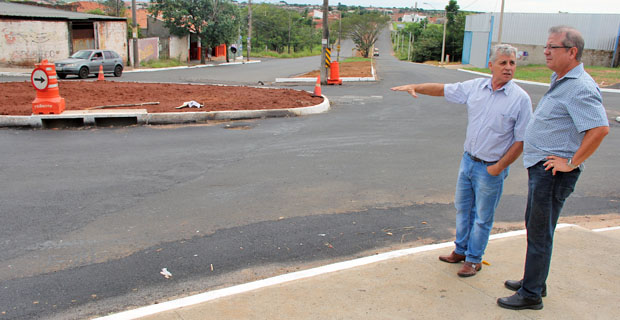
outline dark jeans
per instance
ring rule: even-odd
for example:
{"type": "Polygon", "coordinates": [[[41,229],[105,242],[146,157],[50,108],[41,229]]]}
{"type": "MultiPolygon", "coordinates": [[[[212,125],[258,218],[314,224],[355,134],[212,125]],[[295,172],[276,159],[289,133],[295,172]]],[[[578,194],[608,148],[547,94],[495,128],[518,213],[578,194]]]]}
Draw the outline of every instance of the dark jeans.
{"type": "Polygon", "coordinates": [[[560,213],[565,201],[573,191],[581,171],[577,169],[570,172],[559,172],[552,176],[552,170],[546,171],[543,165],[545,161],[541,161],[528,169],[528,197],[525,218],[527,233],[527,250],[522,287],[518,292],[522,297],[540,298],[542,289],[545,285],[550,266],[553,244],[553,236],[560,213]]]}

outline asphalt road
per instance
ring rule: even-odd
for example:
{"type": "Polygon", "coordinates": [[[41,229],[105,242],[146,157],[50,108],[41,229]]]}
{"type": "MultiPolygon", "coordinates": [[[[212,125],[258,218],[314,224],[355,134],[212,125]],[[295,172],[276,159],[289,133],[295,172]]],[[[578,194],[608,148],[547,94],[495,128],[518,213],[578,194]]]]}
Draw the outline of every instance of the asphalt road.
{"type": "MultiPolygon", "coordinates": [[[[108,129],[48,130],[0,130],[0,222],[0,319],[81,319],[304,268],[401,247],[451,239],[454,225],[453,193],[466,125],[465,108],[431,96],[414,99],[404,93],[388,90],[395,85],[416,82],[456,82],[476,77],[468,73],[397,61],[390,54],[389,41],[384,35],[378,45],[382,54],[376,61],[380,82],[323,86],[323,92],[332,102],[332,110],[321,115],[189,126],[135,127],[108,129]],[[168,280],[159,273],[164,267],[174,275],[168,280]]],[[[620,171],[618,167],[619,124],[611,120],[612,131],[591,159],[562,215],[592,215],[620,212],[620,171]]],[[[315,57],[237,66],[123,75],[122,80],[197,82],[251,83],[264,78],[268,81],[311,70],[315,57]]],[[[527,175],[519,160],[512,167],[496,217],[499,222],[519,222],[523,219],[527,175]]],[[[603,94],[610,119],[620,115],[620,94],[603,94]]],[[[536,104],[547,89],[543,86],[522,85],[536,104]]],[[[296,85],[310,91],[314,85],[296,85]]]]}

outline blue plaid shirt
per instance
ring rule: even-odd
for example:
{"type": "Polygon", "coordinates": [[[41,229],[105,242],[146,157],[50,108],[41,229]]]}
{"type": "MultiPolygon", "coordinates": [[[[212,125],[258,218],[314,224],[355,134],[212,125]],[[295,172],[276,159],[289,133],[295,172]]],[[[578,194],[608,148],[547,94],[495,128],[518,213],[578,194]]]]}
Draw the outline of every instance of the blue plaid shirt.
{"type": "Polygon", "coordinates": [[[532,110],[531,100],[525,91],[511,80],[500,89],[493,91],[490,78],[479,78],[463,82],[444,85],[444,96],[448,101],[467,105],[468,123],[464,146],[464,151],[485,161],[492,162],[500,160],[511,146],[518,141],[523,141],[526,126],[531,116],[532,110]]]}
{"type": "Polygon", "coordinates": [[[525,168],[528,168],[545,159],[549,154],[565,158],[572,158],[580,146],[586,131],[598,127],[609,125],[599,88],[593,79],[584,69],[582,63],[568,72],[563,78],[557,79],[557,73],[552,74],[550,88],[540,101],[527,127],[525,135],[523,158],[525,168]]]}

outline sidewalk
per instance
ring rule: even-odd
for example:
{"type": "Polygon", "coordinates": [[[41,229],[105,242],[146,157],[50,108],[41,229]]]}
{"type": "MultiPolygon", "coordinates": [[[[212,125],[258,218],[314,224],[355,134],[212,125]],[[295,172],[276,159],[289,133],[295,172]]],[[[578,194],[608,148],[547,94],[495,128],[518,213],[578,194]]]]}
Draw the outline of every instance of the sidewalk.
{"type": "MultiPolygon", "coordinates": [[[[220,57],[218,58],[212,58],[212,60],[202,64],[198,61],[192,61],[187,65],[173,67],[155,68],[149,68],[143,67],[135,69],[131,66],[125,65],[124,68],[123,73],[143,72],[147,72],[169,70],[175,69],[198,68],[243,64],[252,63],[260,63],[260,60],[253,59],[249,61],[242,60],[243,57],[239,57],[235,60],[231,60],[230,62],[226,62],[224,57],[220,57]]],[[[0,67],[0,75],[13,76],[30,76],[35,66],[31,67],[0,67]]]]}
{"type": "Polygon", "coordinates": [[[615,319],[620,313],[618,302],[620,276],[620,227],[596,232],[572,225],[559,225],[556,234],[551,272],[547,283],[549,295],[544,300],[544,309],[539,311],[529,310],[517,311],[502,309],[496,305],[496,299],[513,294],[502,285],[506,279],[519,279],[522,275],[526,244],[524,231],[492,236],[484,258],[491,265],[485,265],[477,276],[462,279],[455,274],[461,265],[442,263],[436,258],[441,254],[448,254],[453,247],[452,242],[397,251],[284,275],[133,310],[99,319],[136,319],[153,320],[176,319],[191,320],[206,319],[450,319],[615,319]]]}

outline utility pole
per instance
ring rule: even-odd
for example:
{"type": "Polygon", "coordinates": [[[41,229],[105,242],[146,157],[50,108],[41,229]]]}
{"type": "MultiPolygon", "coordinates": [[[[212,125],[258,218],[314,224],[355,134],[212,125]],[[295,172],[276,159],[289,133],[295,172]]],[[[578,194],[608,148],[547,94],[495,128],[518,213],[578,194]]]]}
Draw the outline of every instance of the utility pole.
{"type": "Polygon", "coordinates": [[[138,32],[137,25],[136,0],[132,0],[132,22],[133,30],[132,35],[133,53],[134,63],[133,67],[136,69],[139,68],[139,53],[137,35],[138,32]]]}
{"type": "Polygon", "coordinates": [[[410,37],[409,36],[408,50],[407,61],[411,60],[410,59],[411,50],[412,38],[412,34],[411,32],[409,33],[410,37]]]}
{"type": "Polygon", "coordinates": [[[341,38],[342,26],[341,22],[342,18],[342,13],[343,12],[339,11],[339,33],[338,38],[337,55],[337,62],[339,62],[340,51],[341,47],[341,38]]]}
{"type": "Polygon", "coordinates": [[[442,50],[441,63],[439,63],[443,66],[444,65],[445,49],[446,30],[447,22],[447,10],[446,8],[444,19],[443,37],[442,44],[442,50]]]}
{"type": "Polygon", "coordinates": [[[249,18],[248,33],[246,46],[247,54],[247,62],[251,61],[250,60],[251,45],[252,25],[252,7],[251,0],[248,0],[248,10],[249,18]]]}
{"type": "Polygon", "coordinates": [[[329,0],[323,0],[323,18],[322,25],[323,29],[322,42],[321,68],[320,70],[321,78],[321,83],[327,85],[327,76],[326,57],[326,53],[329,43],[328,15],[329,3],[328,5],[329,0]]]}
{"type": "Polygon", "coordinates": [[[498,40],[498,44],[501,44],[502,42],[502,27],[503,23],[504,5],[504,0],[502,0],[501,7],[500,19],[499,24],[498,40]]]}

